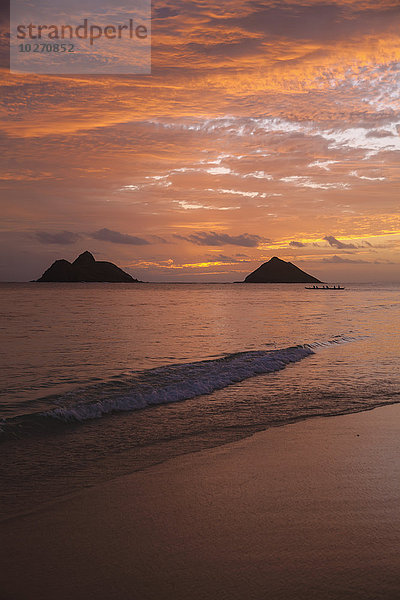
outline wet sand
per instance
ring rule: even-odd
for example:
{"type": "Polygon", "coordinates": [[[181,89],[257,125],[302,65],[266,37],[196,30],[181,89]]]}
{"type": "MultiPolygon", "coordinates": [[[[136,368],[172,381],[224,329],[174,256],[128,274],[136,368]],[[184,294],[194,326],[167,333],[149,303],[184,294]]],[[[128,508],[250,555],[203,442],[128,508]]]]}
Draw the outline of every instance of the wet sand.
{"type": "Polygon", "coordinates": [[[400,404],[357,414],[328,418],[317,418],[269,430],[232,444],[181,457],[85,491],[28,515],[16,517],[0,524],[1,546],[0,596],[1,600],[285,600],[396,600],[400,594],[400,404]]]}

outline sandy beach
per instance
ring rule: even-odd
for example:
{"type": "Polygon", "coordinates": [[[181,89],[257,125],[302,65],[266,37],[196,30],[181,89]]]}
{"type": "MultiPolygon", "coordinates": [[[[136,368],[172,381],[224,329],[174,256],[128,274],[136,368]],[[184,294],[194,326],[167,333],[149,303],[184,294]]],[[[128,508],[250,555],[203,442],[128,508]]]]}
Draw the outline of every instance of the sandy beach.
{"type": "Polygon", "coordinates": [[[180,457],[80,493],[31,514],[17,517],[2,523],[1,600],[142,600],[305,599],[396,599],[400,592],[400,461],[400,405],[392,405],[366,412],[329,418],[316,418],[269,430],[232,444],[180,457]]]}

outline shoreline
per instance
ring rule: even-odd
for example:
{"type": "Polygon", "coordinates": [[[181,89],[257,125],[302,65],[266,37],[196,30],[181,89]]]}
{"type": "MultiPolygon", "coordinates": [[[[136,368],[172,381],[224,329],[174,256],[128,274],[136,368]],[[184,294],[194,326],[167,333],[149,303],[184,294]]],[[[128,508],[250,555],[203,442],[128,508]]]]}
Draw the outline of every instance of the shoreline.
{"type": "MultiPolygon", "coordinates": [[[[272,428],[280,428],[299,423],[312,419],[323,419],[372,411],[378,408],[400,404],[400,402],[391,401],[371,406],[364,406],[358,410],[350,409],[335,413],[325,413],[295,417],[269,423],[264,428],[252,429],[225,440],[214,440],[196,447],[197,442],[188,449],[172,450],[168,449],[163,457],[143,459],[143,464],[134,466],[128,471],[122,472],[106,478],[100,478],[93,474],[93,470],[86,472],[86,476],[90,476],[90,484],[87,479],[84,484],[71,486],[69,490],[61,493],[54,493],[54,489],[50,489],[44,484],[42,493],[29,500],[30,507],[12,511],[8,508],[9,502],[4,502],[4,512],[0,512],[0,528],[2,523],[37,513],[50,508],[54,505],[75,497],[81,493],[86,492],[120,478],[142,472],[170,461],[182,457],[207,451],[234,444],[270,430],[272,428]],[[43,500],[44,495],[48,495],[48,499],[43,500]],[[31,506],[36,502],[37,506],[31,506]]],[[[15,443],[19,444],[26,440],[36,439],[36,431],[22,439],[4,435],[1,440],[3,452],[7,445],[15,443]]],[[[52,426],[56,425],[59,429],[59,435],[65,435],[70,429],[71,423],[54,420],[52,426]]],[[[27,491],[19,486],[22,497],[27,497],[27,491]]],[[[115,415],[103,415],[103,419],[115,418],[115,415]]],[[[49,431],[45,435],[52,435],[55,431],[49,431]]],[[[81,425],[73,423],[72,428],[81,425]]],[[[145,407],[145,412],[153,407],[145,407]]],[[[11,461],[12,450],[8,457],[11,461]]],[[[96,423],[97,419],[91,422],[96,423]]],[[[28,501],[23,501],[24,505],[28,501]]],[[[61,436],[60,443],[63,441],[61,436]]]]}
{"type": "Polygon", "coordinates": [[[33,513],[14,516],[0,524],[3,538],[2,574],[0,578],[5,600],[67,599],[128,600],[134,598],[153,600],[242,598],[296,600],[376,598],[388,600],[397,597],[400,589],[400,559],[396,556],[400,540],[399,485],[400,468],[398,464],[400,405],[392,404],[360,412],[326,418],[312,418],[259,432],[235,442],[175,458],[66,497],[33,513]]]}

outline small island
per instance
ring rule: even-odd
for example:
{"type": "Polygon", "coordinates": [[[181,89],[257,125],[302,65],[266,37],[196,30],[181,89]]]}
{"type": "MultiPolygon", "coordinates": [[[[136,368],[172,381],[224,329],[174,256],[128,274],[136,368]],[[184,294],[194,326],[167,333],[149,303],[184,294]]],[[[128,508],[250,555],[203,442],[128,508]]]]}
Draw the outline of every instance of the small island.
{"type": "Polygon", "coordinates": [[[94,257],[89,251],[85,251],[72,263],[63,259],[55,261],[43,274],[36,282],[97,282],[120,283],[139,283],[139,280],[135,279],[130,275],[111,262],[103,261],[96,261],[94,257]]]}
{"type": "Polygon", "coordinates": [[[293,264],[280,259],[277,257],[273,257],[267,262],[263,264],[245,278],[244,283],[322,283],[321,281],[303,271],[293,264]]]}

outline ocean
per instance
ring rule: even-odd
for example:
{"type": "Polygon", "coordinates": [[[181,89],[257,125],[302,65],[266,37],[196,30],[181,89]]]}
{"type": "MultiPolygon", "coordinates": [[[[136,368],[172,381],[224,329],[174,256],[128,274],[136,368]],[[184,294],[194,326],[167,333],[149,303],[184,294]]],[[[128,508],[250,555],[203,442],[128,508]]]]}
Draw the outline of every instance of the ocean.
{"type": "Polygon", "coordinates": [[[225,444],[268,428],[307,418],[356,412],[400,401],[399,353],[400,284],[354,284],[341,291],[306,290],[304,285],[232,284],[17,284],[0,284],[0,312],[1,316],[0,379],[1,501],[3,517],[33,511],[47,503],[71,495],[81,489],[158,463],[178,455],[225,444]]]}

